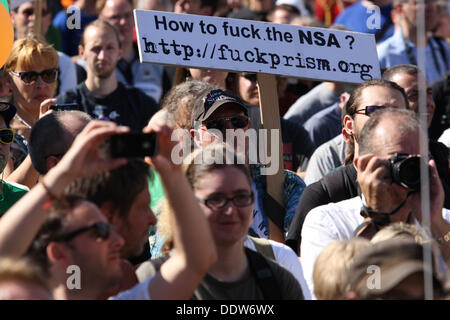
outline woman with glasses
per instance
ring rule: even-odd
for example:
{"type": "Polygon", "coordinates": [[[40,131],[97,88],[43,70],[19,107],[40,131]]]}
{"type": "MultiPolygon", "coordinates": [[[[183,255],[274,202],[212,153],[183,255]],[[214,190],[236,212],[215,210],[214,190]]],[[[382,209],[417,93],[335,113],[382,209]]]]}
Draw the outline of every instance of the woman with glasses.
{"type": "Polygon", "coordinates": [[[46,105],[50,102],[49,98],[54,98],[58,75],[58,56],[56,50],[51,46],[33,36],[31,36],[15,41],[9,57],[4,66],[3,71],[7,78],[12,92],[12,102],[17,108],[17,113],[11,122],[11,127],[17,131],[15,142],[12,147],[13,163],[9,163],[7,169],[5,169],[5,177],[13,181],[26,185],[31,188],[36,183],[38,175],[32,166],[30,158],[26,158],[28,152],[26,147],[32,127],[40,117],[40,106],[46,100],[46,105]],[[18,170],[16,170],[22,162],[25,165],[18,170]],[[9,175],[15,170],[17,171],[10,178],[9,175]]]}
{"type": "MultiPolygon", "coordinates": [[[[302,290],[299,283],[293,275],[273,261],[265,258],[260,254],[243,246],[248,241],[247,232],[253,221],[253,208],[255,200],[251,185],[250,173],[246,165],[235,156],[233,151],[221,145],[210,145],[202,150],[198,150],[192,155],[191,160],[185,171],[186,176],[209,224],[217,250],[218,260],[209,270],[207,274],[195,291],[192,298],[201,300],[224,299],[303,299],[302,290]],[[259,278],[260,273],[266,273],[264,279],[259,278]]],[[[158,225],[158,229],[166,240],[165,249],[172,250],[172,239],[176,236],[174,230],[174,217],[171,209],[166,203],[162,211],[158,225]]],[[[152,262],[157,270],[161,262],[168,258],[164,257],[152,262]]],[[[146,272],[138,269],[137,273],[146,272]]]]}
{"type": "Polygon", "coordinates": [[[29,138],[30,130],[34,123],[39,119],[40,107],[41,103],[45,100],[54,97],[56,86],[56,82],[58,75],[58,56],[56,51],[53,47],[42,42],[36,38],[28,37],[15,41],[10,55],[4,67],[4,72],[9,75],[9,83],[11,86],[13,98],[13,103],[17,106],[18,110],[17,114],[11,125],[27,140],[29,138]]]}

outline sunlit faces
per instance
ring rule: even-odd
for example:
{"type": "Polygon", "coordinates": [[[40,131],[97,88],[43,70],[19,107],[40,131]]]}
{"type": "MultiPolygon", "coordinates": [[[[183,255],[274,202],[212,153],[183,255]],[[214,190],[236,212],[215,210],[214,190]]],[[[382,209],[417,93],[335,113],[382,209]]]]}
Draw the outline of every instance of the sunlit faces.
{"type": "Polygon", "coordinates": [[[258,89],[257,85],[256,78],[254,77],[247,79],[247,78],[241,75],[240,74],[238,78],[239,94],[243,100],[252,105],[254,105],[258,106],[259,104],[259,98],[258,89]]]}
{"type": "MultiPolygon", "coordinates": [[[[34,11],[34,1],[29,1],[31,2],[26,2],[20,5],[16,12],[11,10],[11,17],[12,21],[16,28],[17,37],[18,39],[22,38],[26,36],[34,31],[34,22],[35,18],[34,11]]],[[[52,17],[47,7],[47,1],[42,1],[41,33],[44,34],[46,33],[51,23],[51,19],[52,17]]]]}
{"type": "Polygon", "coordinates": [[[120,60],[122,52],[119,46],[119,44],[113,30],[105,25],[104,27],[98,26],[91,26],[85,31],[84,38],[84,47],[79,46],[80,53],[85,61],[87,62],[88,74],[92,73],[96,76],[103,79],[108,78],[114,73],[117,62],[120,60]]]}
{"type": "MultiPolygon", "coordinates": [[[[38,113],[40,105],[45,99],[52,98],[54,95],[57,82],[49,83],[43,81],[40,76],[32,85],[24,83],[18,76],[11,74],[9,76],[9,81],[13,96],[14,103],[19,107],[23,107],[29,109],[33,109],[38,113]]],[[[28,71],[34,71],[39,73],[52,68],[58,68],[54,65],[37,65],[30,68],[17,67],[13,72],[18,73],[28,71]]]]}
{"type": "Polygon", "coordinates": [[[280,8],[276,10],[273,13],[271,22],[281,24],[289,24],[292,20],[295,17],[300,15],[293,13],[292,13],[287,10],[280,8]]]}
{"type": "MultiPolygon", "coordinates": [[[[220,246],[230,246],[243,239],[246,235],[251,222],[253,209],[253,204],[245,207],[237,207],[229,200],[225,207],[219,210],[212,210],[201,202],[201,206],[208,220],[216,244],[220,246]]],[[[244,173],[235,167],[230,166],[222,169],[216,169],[207,174],[196,183],[197,187],[195,191],[195,196],[201,199],[209,199],[215,196],[223,196],[230,198],[243,194],[247,195],[251,193],[251,187],[244,173]]]]}
{"type": "MultiPolygon", "coordinates": [[[[93,229],[76,236],[65,245],[69,260],[67,263],[79,266],[81,271],[81,288],[99,288],[103,290],[115,284],[122,276],[120,251],[124,243],[123,238],[114,230],[111,231],[108,239],[102,240],[97,238],[93,229]]],[[[67,223],[70,227],[69,232],[92,224],[98,222],[108,222],[96,205],[84,200],[71,213],[67,223]]]]}
{"type": "Polygon", "coordinates": [[[420,4],[418,0],[408,0],[402,4],[402,15],[405,20],[408,24],[413,26],[417,26],[417,19],[416,14],[417,10],[423,11],[424,9],[425,15],[425,27],[428,32],[434,29],[438,22],[437,1],[438,0],[424,0],[424,5],[420,4]]]}
{"type": "MultiPolygon", "coordinates": [[[[226,121],[225,124],[224,130],[221,131],[223,137],[217,137],[212,131],[207,129],[206,124],[205,120],[202,124],[200,132],[201,138],[201,144],[203,147],[208,145],[212,143],[221,142],[226,142],[226,129],[236,129],[232,125],[230,121],[226,121]]],[[[232,103],[228,103],[221,106],[218,110],[214,111],[210,117],[206,120],[209,121],[214,120],[214,119],[227,118],[239,115],[240,116],[245,116],[244,111],[238,106],[232,103]]],[[[242,128],[245,132],[250,126],[250,121],[247,126],[248,127],[242,128]]]]}
{"type": "Polygon", "coordinates": [[[148,240],[149,227],[156,224],[156,219],[150,208],[150,194],[146,186],[135,198],[130,209],[124,218],[120,218],[118,214],[113,218],[113,224],[115,225],[117,232],[124,238],[125,243],[121,251],[122,257],[129,259],[138,256],[142,253],[145,244],[148,240]]]}
{"type": "Polygon", "coordinates": [[[118,30],[120,34],[120,41],[123,43],[131,43],[133,40],[134,25],[133,12],[133,8],[128,0],[107,0],[103,9],[100,14],[100,18],[107,21],[111,24],[115,26],[118,30]]]}
{"type": "Polygon", "coordinates": [[[397,73],[392,77],[392,81],[396,83],[404,89],[407,97],[409,105],[409,109],[417,113],[419,112],[419,99],[418,82],[420,77],[425,81],[426,91],[426,104],[427,126],[429,127],[431,123],[434,114],[435,108],[435,104],[432,95],[432,90],[429,86],[423,74],[416,75],[412,75],[405,73],[397,73]]]}
{"type": "MultiPolygon", "coordinates": [[[[363,89],[360,97],[360,101],[359,105],[357,109],[361,109],[367,106],[375,105],[396,108],[406,109],[407,107],[406,102],[401,92],[395,89],[387,87],[379,86],[370,86],[363,89]]],[[[359,113],[354,115],[354,126],[353,133],[357,142],[359,139],[359,135],[364,125],[370,117],[359,113]]]]}
{"type": "Polygon", "coordinates": [[[175,2],[173,11],[176,13],[201,14],[202,14],[201,4],[201,0],[176,0],[175,2]]]}
{"type": "Polygon", "coordinates": [[[224,89],[225,89],[225,84],[226,86],[225,80],[228,74],[228,72],[224,71],[213,70],[209,69],[204,69],[190,68],[188,69],[193,79],[196,80],[207,82],[218,86],[224,89]]]}

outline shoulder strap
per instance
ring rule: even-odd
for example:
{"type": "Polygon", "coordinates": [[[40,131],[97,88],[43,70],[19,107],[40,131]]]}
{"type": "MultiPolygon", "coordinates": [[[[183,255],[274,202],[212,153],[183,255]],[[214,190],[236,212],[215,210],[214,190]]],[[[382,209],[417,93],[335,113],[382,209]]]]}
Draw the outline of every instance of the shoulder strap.
{"type": "Polygon", "coordinates": [[[276,261],[273,249],[268,239],[255,237],[249,236],[249,237],[252,241],[254,244],[257,251],[266,257],[276,261]]]}
{"type": "Polygon", "coordinates": [[[343,173],[343,168],[325,176],[320,181],[323,187],[327,192],[331,201],[331,202],[335,202],[340,201],[346,199],[347,194],[345,188],[342,187],[346,185],[345,176],[343,173]]]}
{"type": "Polygon", "coordinates": [[[245,247],[245,251],[249,265],[249,267],[255,278],[259,286],[263,293],[264,300],[281,300],[282,296],[280,288],[271,268],[270,268],[268,263],[266,259],[259,253],[245,247]]]}

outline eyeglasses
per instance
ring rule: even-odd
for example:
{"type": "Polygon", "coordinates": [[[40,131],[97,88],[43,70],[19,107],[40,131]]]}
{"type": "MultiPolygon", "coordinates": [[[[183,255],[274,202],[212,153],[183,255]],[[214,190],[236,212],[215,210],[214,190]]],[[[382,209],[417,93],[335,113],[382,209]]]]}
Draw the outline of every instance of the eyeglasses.
{"type": "Polygon", "coordinates": [[[251,205],[254,201],[254,195],[252,191],[251,193],[247,194],[240,194],[235,196],[231,198],[221,195],[216,195],[206,199],[197,198],[198,200],[209,208],[213,210],[218,210],[222,209],[231,201],[235,207],[245,207],[251,205]]]}
{"type": "Polygon", "coordinates": [[[25,84],[30,85],[34,84],[37,80],[39,76],[42,80],[42,81],[48,84],[54,83],[57,79],[58,73],[58,69],[54,68],[50,68],[52,69],[48,69],[41,71],[43,72],[30,71],[18,72],[10,71],[11,74],[20,78],[25,84]]]}
{"type": "Polygon", "coordinates": [[[380,109],[382,109],[387,108],[384,106],[373,105],[371,106],[366,106],[365,108],[361,109],[355,111],[355,114],[363,114],[367,116],[369,116],[376,111],[380,109]]]}
{"type": "Polygon", "coordinates": [[[98,222],[91,225],[80,228],[61,236],[56,238],[55,241],[69,241],[79,235],[92,229],[95,231],[95,235],[97,239],[106,240],[109,238],[110,233],[114,228],[114,226],[110,224],[103,222],[98,222]]]}
{"type": "Polygon", "coordinates": [[[0,143],[5,144],[11,144],[14,140],[15,134],[15,130],[10,128],[3,128],[1,129],[0,130],[0,143]]]}
{"type": "MultiPolygon", "coordinates": [[[[29,8],[22,11],[22,13],[23,15],[30,16],[34,14],[34,8],[29,8]]],[[[45,16],[50,13],[50,11],[46,9],[42,9],[42,16],[45,16]]]]}
{"type": "Polygon", "coordinates": [[[216,129],[221,131],[225,128],[226,122],[226,121],[230,121],[231,125],[236,129],[240,128],[244,128],[248,125],[249,121],[249,117],[238,115],[240,116],[227,117],[223,118],[219,118],[211,120],[205,122],[205,125],[208,130],[211,129],[216,129]]]}

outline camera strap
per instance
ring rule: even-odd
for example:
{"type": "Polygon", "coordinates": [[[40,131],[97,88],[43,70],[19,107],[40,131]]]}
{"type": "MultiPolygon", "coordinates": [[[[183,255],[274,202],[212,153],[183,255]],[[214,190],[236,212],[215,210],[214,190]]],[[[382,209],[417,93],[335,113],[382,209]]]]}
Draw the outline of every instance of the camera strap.
{"type": "Polygon", "coordinates": [[[371,218],[371,221],[366,221],[359,225],[355,230],[353,234],[356,237],[360,231],[364,228],[369,225],[373,225],[376,231],[379,231],[381,226],[382,227],[390,224],[390,216],[394,214],[400,210],[404,205],[411,194],[415,193],[417,191],[410,191],[407,195],[405,199],[394,209],[390,212],[385,212],[374,210],[364,204],[364,200],[362,205],[360,213],[364,218],[371,218]]]}

